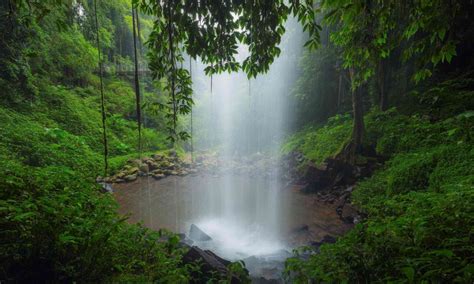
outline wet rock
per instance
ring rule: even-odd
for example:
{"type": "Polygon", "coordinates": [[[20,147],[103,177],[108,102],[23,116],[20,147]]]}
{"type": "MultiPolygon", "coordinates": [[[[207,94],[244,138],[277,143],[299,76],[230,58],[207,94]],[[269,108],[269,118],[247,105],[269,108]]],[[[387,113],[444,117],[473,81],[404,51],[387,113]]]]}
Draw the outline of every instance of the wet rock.
{"type": "Polygon", "coordinates": [[[264,282],[252,282],[255,283],[283,283],[281,276],[284,269],[285,262],[287,258],[292,256],[292,254],[285,250],[281,250],[274,253],[268,255],[252,256],[244,259],[245,264],[251,275],[255,276],[251,279],[254,281],[258,280],[264,282]]]}
{"type": "MultiPolygon", "coordinates": [[[[304,173],[300,178],[300,183],[307,184],[303,190],[304,192],[311,193],[322,191],[327,191],[339,187],[346,188],[356,183],[356,181],[369,176],[378,168],[383,158],[375,155],[375,153],[369,151],[366,156],[360,156],[354,165],[339,158],[327,158],[323,163],[318,165],[312,164],[307,165],[304,173]]],[[[290,155],[290,160],[286,162],[286,167],[290,172],[291,166],[300,165],[295,159],[292,160],[290,155]]]]}
{"type": "Polygon", "coordinates": [[[165,174],[157,173],[155,174],[154,172],[152,175],[153,178],[159,180],[167,176],[163,175],[165,174]]]}
{"type": "Polygon", "coordinates": [[[101,185],[101,192],[106,193],[113,193],[113,189],[111,185],[111,184],[103,182],[98,183],[101,185]]]}
{"type": "Polygon", "coordinates": [[[336,243],[337,239],[334,237],[329,235],[325,235],[319,242],[317,241],[311,242],[311,246],[316,247],[314,248],[319,248],[321,245],[326,244],[336,243]]]}
{"type": "Polygon", "coordinates": [[[137,167],[133,167],[131,168],[125,172],[127,173],[125,174],[130,175],[137,174],[139,170],[139,168],[137,167]]]}
{"type": "Polygon", "coordinates": [[[118,179],[122,179],[127,175],[126,172],[120,172],[116,174],[115,178],[118,179]]]}
{"type": "Polygon", "coordinates": [[[169,174],[172,175],[178,175],[178,172],[173,170],[174,171],[169,171],[169,174]]]}
{"type": "Polygon", "coordinates": [[[189,238],[195,241],[211,241],[212,239],[211,237],[204,232],[198,227],[194,224],[192,224],[190,228],[190,231],[189,238]]]}
{"type": "Polygon", "coordinates": [[[128,182],[133,181],[135,181],[137,178],[137,174],[130,174],[132,175],[128,175],[124,177],[124,180],[128,182]]]}
{"type": "Polygon", "coordinates": [[[151,156],[153,160],[158,161],[159,161],[163,160],[163,156],[159,154],[154,154],[151,156]]]}
{"type": "MultiPolygon", "coordinates": [[[[194,264],[199,263],[200,267],[199,271],[191,273],[191,278],[198,283],[205,283],[215,275],[216,273],[222,275],[228,275],[229,271],[228,271],[227,267],[231,262],[224,259],[218,256],[211,251],[207,250],[203,250],[195,246],[191,246],[188,251],[183,257],[183,264],[194,264]]],[[[239,279],[233,276],[230,283],[240,283],[239,279]]]]}
{"type": "Polygon", "coordinates": [[[164,169],[172,169],[174,166],[175,165],[171,163],[168,161],[164,160],[159,163],[159,168],[164,169]]]}
{"type": "Polygon", "coordinates": [[[150,172],[149,171],[149,167],[148,164],[144,163],[143,163],[141,164],[140,164],[138,168],[139,170],[139,172],[146,173],[150,172]]]}
{"type": "Polygon", "coordinates": [[[154,161],[149,161],[151,162],[147,163],[149,167],[149,170],[152,171],[158,169],[159,167],[158,163],[157,163],[154,161]]]}
{"type": "Polygon", "coordinates": [[[293,229],[292,230],[293,233],[306,233],[310,230],[309,229],[308,225],[304,224],[304,225],[299,226],[293,229]]]}

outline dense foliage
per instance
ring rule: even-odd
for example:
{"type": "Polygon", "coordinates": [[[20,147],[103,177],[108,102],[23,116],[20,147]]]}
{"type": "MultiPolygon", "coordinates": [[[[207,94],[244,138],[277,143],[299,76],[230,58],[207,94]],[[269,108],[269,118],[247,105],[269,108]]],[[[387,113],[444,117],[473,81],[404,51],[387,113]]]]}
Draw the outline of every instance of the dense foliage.
{"type": "MultiPolygon", "coordinates": [[[[188,282],[192,268],[184,266],[181,260],[184,250],[178,246],[179,237],[165,232],[153,232],[138,225],[130,225],[117,214],[117,204],[110,195],[102,193],[95,179],[102,169],[102,153],[100,99],[98,95],[97,51],[89,18],[69,18],[56,6],[56,1],[2,1],[0,29],[2,29],[0,62],[1,70],[0,85],[3,91],[0,101],[0,246],[0,279],[8,281],[80,281],[91,282],[118,281],[162,281],[171,283],[188,282]]],[[[121,78],[112,71],[105,79],[105,90],[109,145],[113,168],[118,168],[128,159],[137,156],[136,147],[135,101],[131,82],[121,78]]],[[[121,49],[120,36],[111,36],[123,28],[122,38],[130,34],[130,26],[127,22],[127,13],[132,6],[128,1],[100,1],[101,34],[107,65],[119,59],[128,65],[130,50],[121,49]]],[[[163,150],[169,147],[165,134],[155,130],[164,124],[161,114],[148,114],[148,126],[143,132],[143,147],[145,151],[163,150]]],[[[144,94],[145,102],[156,101],[151,84],[144,94]]],[[[89,16],[91,2],[86,2],[79,8],[89,16]]]]}
{"type": "Polygon", "coordinates": [[[306,45],[313,47],[318,46],[320,25],[315,21],[314,0],[298,1],[293,0],[287,1],[189,1],[177,0],[163,1],[135,0],[144,12],[155,17],[153,28],[148,41],[149,55],[149,66],[155,80],[165,79],[164,87],[170,99],[164,104],[160,104],[160,108],[166,111],[168,122],[168,130],[172,141],[189,138],[189,134],[184,131],[177,131],[177,126],[179,115],[189,114],[193,105],[190,73],[183,65],[185,53],[189,56],[189,60],[198,59],[206,65],[205,72],[209,75],[224,72],[234,72],[242,69],[251,78],[268,71],[271,64],[281,51],[278,45],[285,31],[284,23],[290,15],[294,16],[304,25],[304,29],[309,31],[310,37],[306,45]],[[242,60],[237,56],[239,47],[248,49],[248,54],[242,60]]]}
{"type": "MultiPolygon", "coordinates": [[[[304,284],[310,279],[320,282],[346,281],[353,282],[414,282],[433,281],[469,283],[474,279],[474,253],[472,229],[474,225],[474,172],[472,166],[474,159],[472,134],[474,130],[473,95],[473,81],[468,77],[444,82],[420,94],[411,94],[420,103],[414,111],[404,114],[394,108],[386,112],[372,111],[366,116],[367,134],[372,142],[376,143],[377,153],[391,158],[374,176],[358,183],[356,190],[352,196],[352,201],[367,218],[346,235],[340,238],[336,244],[322,246],[319,253],[311,255],[308,260],[294,258],[287,261],[287,271],[294,281],[304,284]],[[438,104],[431,104],[434,98],[444,103],[445,109],[438,104]]],[[[310,161],[319,162],[334,154],[348,136],[350,121],[336,117],[323,127],[305,130],[294,136],[286,146],[288,150],[300,150],[310,161]],[[332,148],[320,147],[333,144],[332,148]]]]}
{"type": "MultiPolygon", "coordinates": [[[[189,113],[193,105],[190,73],[182,66],[186,59],[201,59],[208,75],[242,69],[250,78],[266,71],[280,52],[279,44],[285,31],[284,22],[293,15],[310,34],[306,46],[319,49],[303,53],[294,93],[298,108],[298,126],[303,129],[291,137],[283,150],[302,152],[307,161],[319,163],[328,157],[339,157],[347,150],[352,159],[365,146],[375,147],[377,154],[389,160],[373,176],[358,183],[352,199],[365,218],[335,244],[325,245],[305,258],[294,257],[287,262],[288,277],[295,282],[472,282],[474,278],[473,248],[474,204],[473,100],[472,59],[474,26],[472,20],[473,2],[469,0],[359,1],[326,0],[322,1],[133,1],[134,7],[142,12],[132,15],[132,1],[122,0],[83,1],[55,0],[9,0],[0,2],[0,90],[0,226],[0,280],[27,281],[37,280],[73,282],[135,281],[188,282],[199,267],[182,265],[183,250],[178,244],[177,236],[164,232],[152,232],[138,225],[131,225],[116,214],[116,205],[110,196],[101,193],[95,179],[101,169],[103,144],[108,144],[112,171],[139,152],[164,150],[172,146],[165,138],[171,134],[171,143],[189,136],[179,128],[178,118],[189,113]],[[144,54],[147,48],[152,80],[143,79],[142,90],[129,76],[134,58],[136,70],[147,63],[144,54]],[[137,143],[137,125],[142,107],[146,111],[146,124],[141,131],[141,143],[137,143]],[[242,59],[236,56],[240,43],[248,48],[248,55],[242,59]],[[108,143],[100,139],[106,126],[108,143]],[[103,99],[98,95],[103,83],[103,99]],[[104,74],[97,68],[104,65],[104,74]]],[[[234,263],[230,270],[244,274],[240,265],[234,263]]]]}

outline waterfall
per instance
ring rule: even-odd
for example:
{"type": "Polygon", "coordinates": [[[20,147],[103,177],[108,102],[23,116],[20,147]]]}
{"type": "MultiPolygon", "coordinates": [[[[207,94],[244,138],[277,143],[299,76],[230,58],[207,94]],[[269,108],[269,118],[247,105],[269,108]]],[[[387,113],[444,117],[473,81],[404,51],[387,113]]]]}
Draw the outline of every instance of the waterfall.
{"type": "MultiPolygon", "coordinates": [[[[282,217],[285,213],[283,208],[288,208],[280,195],[282,188],[278,158],[280,149],[290,117],[288,97],[296,76],[294,71],[303,39],[301,31],[291,20],[288,28],[293,31],[283,38],[281,58],[276,59],[269,72],[250,81],[243,72],[217,74],[209,78],[204,75],[202,62],[196,61],[193,77],[196,106],[193,110],[194,130],[194,148],[203,151],[216,151],[217,168],[203,181],[208,187],[205,191],[193,191],[192,195],[193,205],[191,221],[212,237],[213,241],[210,248],[219,254],[230,259],[238,259],[257,254],[269,254],[282,249],[286,249],[282,236],[282,217]]],[[[245,59],[247,52],[242,46],[238,56],[245,59]]]]}

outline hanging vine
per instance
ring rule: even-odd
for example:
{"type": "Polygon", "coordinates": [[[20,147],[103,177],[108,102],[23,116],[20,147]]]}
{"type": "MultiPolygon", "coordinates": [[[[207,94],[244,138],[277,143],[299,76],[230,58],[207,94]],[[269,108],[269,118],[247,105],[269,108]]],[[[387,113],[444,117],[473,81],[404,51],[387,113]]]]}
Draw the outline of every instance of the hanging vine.
{"type": "Polygon", "coordinates": [[[99,69],[100,87],[101,106],[102,124],[103,141],[104,151],[104,176],[107,176],[108,172],[108,145],[106,127],[106,121],[105,100],[103,82],[103,66],[101,56],[101,49],[100,38],[99,29],[100,31],[99,25],[97,7],[97,0],[94,0],[95,27],[96,29],[96,39],[98,54],[98,65],[99,69]]]}

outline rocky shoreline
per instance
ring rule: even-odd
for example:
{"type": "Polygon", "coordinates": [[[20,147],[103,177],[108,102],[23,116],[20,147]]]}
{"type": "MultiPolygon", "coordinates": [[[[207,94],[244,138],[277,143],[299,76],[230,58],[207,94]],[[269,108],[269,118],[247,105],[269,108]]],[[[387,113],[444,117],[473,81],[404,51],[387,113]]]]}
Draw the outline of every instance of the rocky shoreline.
{"type": "Polygon", "coordinates": [[[135,181],[139,176],[150,176],[157,180],[170,176],[184,176],[190,174],[196,173],[198,164],[194,164],[186,161],[178,156],[176,152],[171,151],[167,154],[154,154],[149,157],[144,157],[140,159],[132,159],[128,160],[126,165],[115,174],[104,179],[98,178],[98,181],[109,183],[123,183],[135,181]]]}
{"type": "MultiPolygon", "coordinates": [[[[196,173],[213,176],[229,174],[240,174],[252,176],[259,175],[266,175],[272,178],[279,178],[284,184],[297,185],[294,189],[309,197],[316,207],[319,204],[327,204],[327,214],[337,215],[341,221],[342,227],[337,230],[328,230],[323,224],[309,220],[303,220],[301,224],[292,229],[289,236],[291,243],[313,247],[313,253],[317,253],[320,246],[326,243],[334,243],[339,235],[347,231],[364,217],[350,204],[350,196],[357,180],[372,173],[374,169],[382,164],[376,159],[368,159],[357,165],[351,167],[334,159],[328,159],[321,165],[310,164],[301,153],[292,153],[281,159],[269,157],[261,154],[224,160],[219,159],[215,153],[200,153],[193,163],[181,158],[171,150],[168,154],[156,154],[140,159],[130,159],[125,166],[115,174],[102,181],[106,183],[123,183],[132,182],[142,176],[148,176],[158,180],[162,179],[168,176],[183,176],[196,173]]],[[[271,283],[281,283],[280,273],[284,270],[285,258],[296,256],[288,251],[283,251],[277,255],[259,256],[252,256],[244,259],[251,275],[259,275],[260,279],[252,279],[256,282],[266,283],[272,281],[271,283]]],[[[210,240],[198,240],[190,230],[190,236],[182,235],[182,242],[189,247],[191,252],[187,257],[193,260],[198,259],[207,264],[209,271],[222,271],[226,263],[205,248],[204,244],[210,240]]],[[[307,257],[307,253],[300,256],[307,257]]]]}
{"type": "Polygon", "coordinates": [[[283,157],[282,167],[286,173],[291,182],[302,186],[302,192],[309,194],[315,194],[317,199],[322,202],[335,205],[336,212],[341,220],[347,224],[357,224],[364,216],[352,205],[350,200],[352,192],[356,187],[357,181],[371,176],[375,170],[382,166],[386,158],[376,155],[375,151],[373,151],[365,156],[360,158],[355,164],[350,164],[340,159],[334,158],[327,158],[322,164],[316,164],[310,161],[306,161],[304,155],[298,152],[292,152],[283,157]]]}

